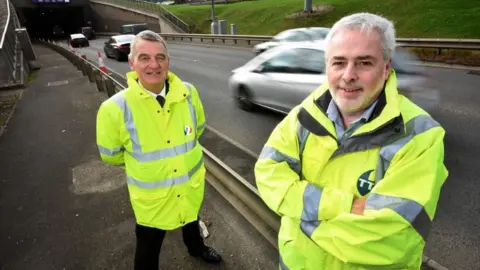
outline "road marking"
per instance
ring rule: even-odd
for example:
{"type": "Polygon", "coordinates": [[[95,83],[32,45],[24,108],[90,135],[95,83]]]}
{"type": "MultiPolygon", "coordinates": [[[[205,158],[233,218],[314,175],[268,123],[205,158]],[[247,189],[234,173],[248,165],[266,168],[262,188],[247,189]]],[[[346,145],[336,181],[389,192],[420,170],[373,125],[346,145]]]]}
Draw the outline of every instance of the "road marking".
{"type": "Polygon", "coordinates": [[[219,67],[218,65],[212,64],[207,63],[199,60],[187,58],[182,57],[170,56],[170,58],[174,59],[185,60],[183,61],[188,61],[196,63],[203,65],[214,67],[219,67]]]}
{"type": "Polygon", "coordinates": [[[61,85],[68,84],[68,81],[67,80],[64,80],[60,81],[48,82],[47,86],[57,86],[61,85]]]}

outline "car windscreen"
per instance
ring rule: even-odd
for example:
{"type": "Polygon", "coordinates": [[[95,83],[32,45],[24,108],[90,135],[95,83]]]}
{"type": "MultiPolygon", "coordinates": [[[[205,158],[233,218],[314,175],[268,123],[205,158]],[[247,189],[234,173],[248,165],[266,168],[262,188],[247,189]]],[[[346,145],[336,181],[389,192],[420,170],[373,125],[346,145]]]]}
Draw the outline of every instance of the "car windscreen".
{"type": "Polygon", "coordinates": [[[317,39],[325,39],[328,34],[329,30],[327,29],[310,29],[309,31],[313,37],[314,36],[317,39]]]}
{"type": "Polygon", "coordinates": [[[127,36],[123,37],[116,37],[115,39],[117,43],[131,43],[133,39],[133,37],[130,37],[127,36]]]}
{"type": "Polygon", "coordinates": [[[297,31],[293,30],[294,31],[285,31],[278,34],[274,37],[273,36],[273,40],[278,41],[298,41],[309,40],[309,35],[308,35],[301,31],[297,31]]]}

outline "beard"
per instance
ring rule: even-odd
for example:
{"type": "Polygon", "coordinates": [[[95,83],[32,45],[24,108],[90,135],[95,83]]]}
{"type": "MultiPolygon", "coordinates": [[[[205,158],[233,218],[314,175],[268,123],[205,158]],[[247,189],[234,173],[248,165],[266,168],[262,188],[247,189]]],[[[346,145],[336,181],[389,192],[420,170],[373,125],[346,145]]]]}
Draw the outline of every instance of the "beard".
{"type": "Polygon", "coordinates": [[[329,90],[335,102],[339,109],[343,113],[355,113],[364,110],[370,106],[375,100],[384,88],[384,81],[380,79],[373,89],[366,89],[363,85],[356,83],[353,84],[337,83],[334,88],[329,90]]]}

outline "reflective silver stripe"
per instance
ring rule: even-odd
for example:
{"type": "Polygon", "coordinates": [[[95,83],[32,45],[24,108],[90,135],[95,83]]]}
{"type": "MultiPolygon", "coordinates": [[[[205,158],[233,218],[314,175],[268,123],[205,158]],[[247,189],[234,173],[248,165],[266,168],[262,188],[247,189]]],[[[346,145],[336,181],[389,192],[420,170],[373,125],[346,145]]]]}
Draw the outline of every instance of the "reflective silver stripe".
{"type": "Polygon", "coordinates": [[[303,153],[308,135],[309,135],[310,131],[309,131],[299,122],[297,122],[297,135],[299,143],[299,156],[301,157],[303,153]]]}
{"type": "Polygon", "coordinates": [[[148,182],[135,179],[131,176],[127,176],[127,180],[128,184],[142,188],[147,189],[152,189],[162,187],[170,187],[174,186],[179,185],[188,181],[201,167],[203,163],[203,158],[201,158],[197,164],[187,173],[183,175],[172,178],[169,178],[161,180],[150,181],[148,182]]]}
{"type": "Polygon", "coordinates": [[[390,196],[377,194],[371,194],[368,198],[365,205],[365,209],[372,210],[390,209],[394,211],[401,216],[411,224],[424,239],[426,239],[428,232],[428,228],[430,227],[431,221],[428,215],[425,211],[423,206],[417,202],[412,200],[390,196]]]}
{"type": "Polygon", "coordinates": [[[289,270],[289,269],[285,264],[283,261],[281,254],[280,253],[279,260],[279,264],[280,270],[289,270]]]}
{"type": "MultiPolygon", "coordinates": [[[[126,128],[129,134],[130,138],[132,142],[132,152],[129,151],[130,155],[140,162],[149,162],[161,159],[172,157],[183,154],[190,151],[194,149],[197,144],[196,136],[194,136],[192,140],[185,143],[185,144],[174,146],[175,147],[161,149],[150,152],[143,152],[139,141],[138,134],[135,124],[133,120],[133,115],[131,110],[126,100],[124,92],[119,92],[111,98],[119,107],[122,110],[126,128]]],[[[196,133],[196,122],[195,111],[189,96],[187,100],[188,100],[189,111],[194,125],[193,130],[196,133]]],[[[185,85],[189,85],[187,82],[185,85]]]]}
{"type": "Polygon", "coordinates": [[[185,153],[190,151],[194,149],[198,141],[194,138],[193,139],[184,144],[178,145],[174,147],[170,148],[166,148],[149,152],[143,153],[139,153],[135,152],[129,154],[133,157],[138,161],[141,162],[148,162],[166,158],[174,157],[185,153]]]}
{"type": "Polygon", "coordinates": [[[319,206],[322,194],[322,190],[312,184],[308,183],[304,192],[303,197],[303,209],[301,219],[305,221],[316,221],[318,220],[318,216],[319,206]]]}
{"type": "Polygon", "coordinates": [[[304,233],[309,237],[311,237],[314,231],[317,229],[321,222],[317,220],[318,221],[304,221],[302,220],[300,224],[300,227],[303,233],[304,233]]]}
{"type": "Polygon", "coordinates": [[[187,82],[183,82],[186,87],[187,87],[189,92],[189,97],[188,95],[187,99],[189,110],[193,124],[193,131],[195,132],[194,136],[195,134],[194,138],[196,138],[197,128],[197,123],[196,112],[191,99],[192,95],[192,86],[191,84],[187,82]]]}
{"type": "Polygon", "coordinates": [[[440,126],[434,119],[427,115],[420,115],[413,118],[406,123],[406,135],[400,139],[395,141],[392,143],[385,146],[380,149],[380,155],[379,159],[377,163],[376,176],[375,178],[376,182],[380,181],[384,176],[389,166],[391,161],[401,148],[411,141],[415,136],[425,132],[433,128],[440,126]]]}
{"type": "Polygon", "coordinates": [[[300,175],[301,167],[300,161],[299,160],[284,154],[274,148],[269,146],[265,146],[260,154],[260,159],[270,159],[275,161],[279,163],[284,162],[286,162],[293,171],[300,175]]]}
{"type": "Polygon", "coordinates": [[[315,229],[320,225],[318,214],[322,191],[320,188],[312,184],[308,183],[304,192],[303,197],[303,208],[301,218],[301,222],[300,226],[302,231],[308,236],[310,237],[315,229]]]}
{"type": "Polygon", "coordinates": [[[110,98],[119,106],[119,108],[122,110],[126,128],[129,133],[132,143],[133,153],[140,154],[142,154],[142,150],[139,142],[137,130],[134,123],[131,109],[130,109],[125,97],[125,92],[120,92],[110,98]]]}
{"type": "Polygon", "coordinates": [[[108,148],[102,147],[104,146],[97,145],[100,153],[105,155],[112,156],[120,152],[123,148],[124,147],[118,147],[110,149],[108,148]]]}

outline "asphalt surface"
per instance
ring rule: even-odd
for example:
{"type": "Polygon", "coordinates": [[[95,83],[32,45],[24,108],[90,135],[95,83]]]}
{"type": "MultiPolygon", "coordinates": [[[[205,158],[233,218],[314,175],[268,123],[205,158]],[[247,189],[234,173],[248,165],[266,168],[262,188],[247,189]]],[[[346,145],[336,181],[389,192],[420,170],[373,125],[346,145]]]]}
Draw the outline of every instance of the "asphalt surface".
{"type": "MultiPolygon", "coordinates": [[[[436,217],[426,250],[426,255],[437,261],[442,265],[451,269],[480,269],[480,185],[478,185],[480,145],[478,138],[480,131],[480,110],[477,105],[480,100],[480,92],[477,87],[480,83],[480,76],[468,74],[466,71],[437,68],[425,68],[432,78],[422,91],[414,94],[414,100],[429,111],[444,127],[447,132],[445,142],[446,152],[445,159],[450,175],[443,189],[436,217]]],[[[207,124],[257,155],[273,129],[283,116],[263,110],[251,114],[236,108],[231,98],[227,85],[231,70],[242,65],[254,56],[250,50],[243,48],[238,49],[177,43],[170,43],[169,50],[171,57],[171,70],[184,79],[194,84],[199,90],[207,115],[207,124]]],[[[86,54],[89,59],[97,59],[97,51],[103,52],[104,39],[91,40],[91,47],[77,50],[86,54]]],[[[129,70],[128,63],[103,58],[107,67],[123,75],[129,70]]],[[[241,158],[236,160],[241,172],[246,170],[241,158]]],[[[228,163],[235,169],[235,162],[228,163]]],[[[254,165],[251,159],[250,168],[254,165]]]]}
{"type": "MultiPolygon", "coordinates": [[[[17,270],[42,269],[133,269],[132,260],[135,246],[134,221],[128,197],[123,171],[103,163],[99,159],[95,141],[95,122],[97,109],[104,97],[71,63],[53,51],[37,46],[36,51],[42,66],[32,84],[25,90],[16,110],[0,140],[0,265],[0,269],[17,270]]],[[[181,239],[181,231],[177,230],[167,234],[160,258],[162,269],[273,269],[277,266],[278,255],[272,246],[236,211],[207,183],[204,204],[199,216],[210,225],[209,230],[210,236],[205,240],[206,244],[217,249],[224,258],[224,262],[218,266],[209,265],[188,255],[181,239]]]]}

